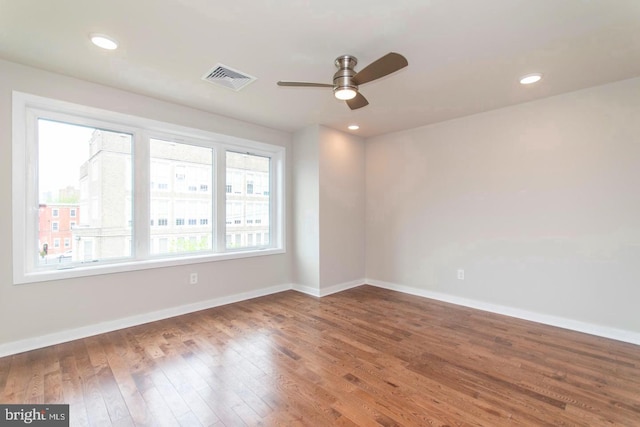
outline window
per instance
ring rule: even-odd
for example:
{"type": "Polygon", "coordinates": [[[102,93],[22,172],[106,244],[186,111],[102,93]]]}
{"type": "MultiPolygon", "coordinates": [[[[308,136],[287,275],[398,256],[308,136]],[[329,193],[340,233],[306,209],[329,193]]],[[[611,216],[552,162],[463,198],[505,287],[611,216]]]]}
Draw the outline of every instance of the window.
{"type": "Polygon", "coordinates": [[[247,140],[14,92],[13,197],[23,198],[13,203],[14,259],[14,284],[216,260],[284,252],[284,148],[247,140]],[[62,265],[42,261],[42,248],[45,243],[54,244],[55,237],[75,254],[62,265]],[[261,226],[255,227],[251,239],[247,237],[246,193],[251,193],[251,199],[263,204],[266,210],[260,212],[261,226]],[[57,203],[69,206],[70,228],[66,229],[66,213],[56,207],[61,222],[51,220],[54,212],[46,212],[47,207],[57,203]],[[256,244],[259,234],[276,236],[274,243],[256,244]],[[31,171],[36,171],[36,180],[32,179],[31,171]]]}
{"type": "MultiPolygon", "coordinates": [[[[89,125],[80,121],[62,120],[54,115],[46,118],[43,114],[33,118],[32,123],[38,139],[33,141],[34,155],[38,167],[37,184],[28,196],[28,200],[38,200],[39,204],[54,203],[74,204],[89,212],[81,227],[77,227],[75,221],[69,221],[69,228],[62,229],[58,221],[51,222],[51,232],[72,233],[71,237],[64,237],[64,248],[70,247],[70,238],[78,242],[79,253],[83,260],[93,262],[98,257],[104,261],[125,257],[131,251],[118,241],[131,236],[131,229],[126,226],[124,206],[132,196],[123,181],[131,166],[131,155],[132,137],[130,133],[107,129],[107,126],[89,125]],[[86,254],[84,248],[90,249],[86,254]]],[[[34,238],[39,243],[49,239],[42,227],[34,238]]],[[[32,265],[35,271],[44,264],[51,269],[51,263],[41,258],[32,265]]],[[[69,208],[69,217],[77,218],[77,208],[69,208]]],[[[59,217],[61,212],[59,208],[53,208],[52,217],[59,217]]]]}
{"type": "Polygon", "coordinates": [[[226,151],[226,168],[227,187],[240,185],[240,188],[246,188],[246,194],[231,193],[227,192],[226,197],[227,210],[226,221],[227,226],[233,226],[233,230],[237,233],[233,242],[227,244],[227,248],[249,248],[264,245],[256,245],[253,240],[253,233],[249,236],[249,230],[256,230],[255,224],[260,224],[260,231],[269,231],[271,211],[271,197],[255,191],[255,179],[268,179],[271,173],[271,158],[252,154],[226,151]]]}
{"type": "MultiPolygon", "coordinates": [[[[167,217],[172,216],[171,236],[167,238],[168,244],[162,248],[164,252],[160,252],[160,247],[151,250],[151,255],[190,254],[212,251],[214,242],[213,229],[209,227],[201,230],[185,230],[184,227],[187,223],[187,215],[199,208],[206,212],[212,212],[214,208],[214,199],[211,193],[200,193],[187,196],[177,191],[159,195],[151,199],[151,217],[158,217],[158,227],[168,227],[167,217]],[[179,231],[172,227],[179,227],[179,231]]],[[[164,164],[168,170],[173,170],[175,175],[186,181],[197,178],[211,182],[213,178],[214,168],[214,157],[213,148],[198,145],[172,141],[168,139],[152,138],[150,142],[150,148],[151,164],[164,164]]],[[[151,230],[151,237],[168,233],[165,229],[151,230]]],[[[196,187],[188,184],[187,191],[195,191],[196,187]]]]}
{"type": "Polygon", "coordinates": [[[186,174],[185,167],[183,166],[176,166],[175,168],[176,172],[175,176],[177,181],[184,181],[186,178],[186,174]]]}

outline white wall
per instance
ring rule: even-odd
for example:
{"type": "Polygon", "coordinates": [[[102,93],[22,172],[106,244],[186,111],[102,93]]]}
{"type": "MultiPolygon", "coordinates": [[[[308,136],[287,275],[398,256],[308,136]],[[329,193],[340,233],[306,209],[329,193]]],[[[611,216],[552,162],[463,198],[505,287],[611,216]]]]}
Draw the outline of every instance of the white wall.
{"type": "Polygon", "coordinates": [[[623,330],[640,332],[639,302],[640,298],[640,79],[632,79],[412,130],[371,138],[366,144],[366,217],[367,277],[382,282],[623,330]],[[465,280],[456,279],[456,269],[465,268],[465,280]]]}
{"type": "MultiPolygon", "coordinates": [[[[258,294],[271,287],[291,286],[291,250],[286,254],[215,262],[175,267],[15,286],[12,282],[11,217],[11,99],[13,90],[173,123],[219,133],[285,146],[290,154],[291,142],[290,134],[215,115],[146,97],[7,62],[0,60],[0,200],[5,201],[5,208],[0,210],[0,233],[5,239],[0,248],[0,345],[50,334],[56,334],[101,323],[117,324],[117,320],[159,311],[166,311],[179,306],[192,305],[241,293],[245,295],[258,294]],[[188,285],[188,276],[191,271],[199,272],[200,284],[188,285]]],[[[291,202],[288,195],[287,217],[292,218],[291,202]]],[[[288,182],[291,177],[289,160],[286,173],[288,182]]],[[[287,237],[292,234],[289,227],[287,237]]]]}
{"type": "Polygon", "coordinates": [[[319,296],[363,283],[365,270],[364,229],[365,184],[364,163],[364,142],[362,138],[314,124],[294,134],[293,154],[294,162],[293,174],[295,225],[294,249],[295,254],[294,279],[297,289],[319,296]]]}
{"type": "Polygon", "coordinates": [[[319,126],[309,126],[295,133],[293,140],[293,206],[294,214],[293,220],[294,237],[293,254],[294,252],[293,279],[296,285],[311,288],[307,291],[312,293],[320,287],[320,259],[319,186],[319,126]]]}
{"type": "Polygon", "coordinates": [[[365,146],[362,138],[320,126],[320,182],[320,288],[325,289],[355,282],[361,283],[365,275],[365,228],[364,224],[365,208],[365,146]]]}

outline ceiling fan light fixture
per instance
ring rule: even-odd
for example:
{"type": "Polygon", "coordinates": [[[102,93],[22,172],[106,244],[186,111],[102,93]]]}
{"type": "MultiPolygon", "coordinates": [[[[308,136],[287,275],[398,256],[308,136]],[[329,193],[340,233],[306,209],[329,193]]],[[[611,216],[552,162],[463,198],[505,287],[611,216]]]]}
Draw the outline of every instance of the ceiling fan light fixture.
{"type": "Polygon", "coordinates": [[[342,100],[349,100],[355,98],[357,94],[356,90],[352,87],[339,87],[334,90],[334,95],[337,99],[342,100]]]}

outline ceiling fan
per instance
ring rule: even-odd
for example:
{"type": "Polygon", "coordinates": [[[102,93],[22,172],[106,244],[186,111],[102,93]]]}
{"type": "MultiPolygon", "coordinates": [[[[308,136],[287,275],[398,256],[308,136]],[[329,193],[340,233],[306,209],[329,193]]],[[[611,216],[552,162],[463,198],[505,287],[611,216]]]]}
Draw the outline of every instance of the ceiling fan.
{"type": "Polygon", "coordinates": [[[341,100],[345,100],[349,108],[353,110],[364,107],[370,103],[367,100],[358,90],[359,85],[381,78],[407,66],[408,62],[405,57],[395,52],[391,52],[383,56],[370,64],[357,73],[354,69],[357,63],[357,59],[353,56],[349,55],[342,55],[335,59],[335,65],[338,69],[333,78],[333,84],[300,82],[277,81],[278,86],[301,87],[329,87],[333,88],[335,97],[341,100]]]}

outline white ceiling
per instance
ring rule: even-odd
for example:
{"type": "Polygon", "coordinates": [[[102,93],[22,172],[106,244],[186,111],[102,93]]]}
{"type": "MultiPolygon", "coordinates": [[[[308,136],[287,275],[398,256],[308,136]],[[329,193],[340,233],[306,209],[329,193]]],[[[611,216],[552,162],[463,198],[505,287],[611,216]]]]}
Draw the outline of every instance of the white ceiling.
{"type": "Polygon", "coordinates": [[[6,59],[278,129],[292,131],[317,123],[343,130],[353,121],[361,125],[360,136],[371,136],[414,127],[640,75],[640,0],[289,0],[55,0],[0,0],[0,58],[6,59]],[[335,69],[333,62],[338,55],[353,54],[359,59],[357,70],[390,51],[400,52],[409,60],[409,67],[360,88],[371,104],[355,112],[334,98],[329,88],[287,88],[275,86],[278,79],[330,83],[335,69]],[[239,93],[202,81],[201,76],[219,62],[259,78],[239,93]],[[88,33],[107,33],[119,41],[120,49],[109,52],[95,47],[88,41],[88,33]],[[543,72],[545,78],[538,84],[526,87],[518,84],[519,76],[533,72],[543,72]]]}

